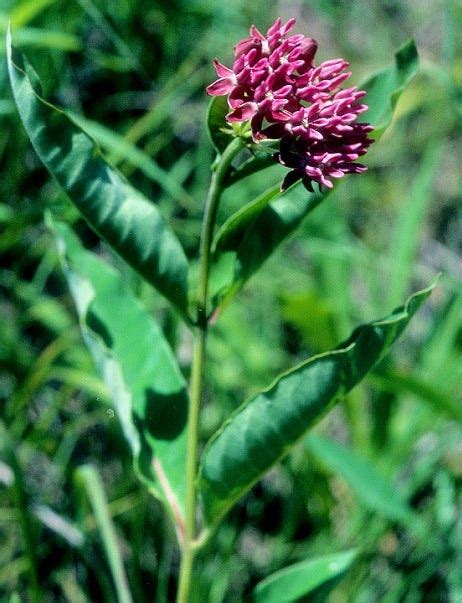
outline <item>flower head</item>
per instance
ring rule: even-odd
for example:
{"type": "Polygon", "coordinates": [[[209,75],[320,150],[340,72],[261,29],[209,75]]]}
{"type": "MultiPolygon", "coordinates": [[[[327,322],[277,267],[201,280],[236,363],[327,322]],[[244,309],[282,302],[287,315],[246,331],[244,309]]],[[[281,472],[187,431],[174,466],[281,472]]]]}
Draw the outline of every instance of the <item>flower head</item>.
{"type": "Polygon", "coordinates": [[[250,121],[254,142],[268,138],[281,140],[280,151],[274,158],[291,170],[282,183],[283,189],[300,178],[310,191],[313,181],[328,188],[332,188],[332,178],[340,178],[345,174],[365,171],[365,166],[354,162],[365,153],[372,141],[368,136],[372,126],[355,121],[368,107],[360,101],[366,93],[354,87],[340,89],[341,84],[350,77],[347,62],[340,58],[326,61],[315,67],[314,60],[317,49],[317,42],[300,34],[288,35],[295,23],[295,18],[282,25],[280,17],[268,30],[265,36],[252,24],[249,37],[239,42],[235,48],[235,60],[231,69],[223,65],[215,58],[214,65],[219,78],[206,89],[210,95],[227,95],[230,111],[226,117],[228,123],[250,121]]]}
{"type": "Polygon", "coordinates": [[[287,121],[291,112],[298,106],[294,95],[298,78],[312,69],[314,56],[317,48],[315,40],[299,35],[287,36],[295,23],[295,18],[282,25],[280,17],[268,30],[265,37],[253,24],[250,29],[250,37],[239,42],[235,48],[235,59],[232,69],[224,66],[215,58],[214,65],[219,79],[206,88],[209,95],[228,95],[228,102],[231,109],[227,116],[227,121],[231,123],[252,120],[252,130],[255,141],[262,139],[261,125],[264,121],[275,123],[287,121]]]}

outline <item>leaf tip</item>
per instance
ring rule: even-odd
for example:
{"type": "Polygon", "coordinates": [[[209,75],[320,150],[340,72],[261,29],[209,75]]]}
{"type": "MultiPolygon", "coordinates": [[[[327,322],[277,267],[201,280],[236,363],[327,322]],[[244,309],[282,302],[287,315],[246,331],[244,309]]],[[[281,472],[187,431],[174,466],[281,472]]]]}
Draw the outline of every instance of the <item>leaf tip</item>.
{"type": "Polygon", "coordinates": [[[415,42],[415,38],[412,36],[406,40],[396,52],[396,60],[398,67],[406,66],[410,63],[418,61],[419,55],[417,47],[415,42]]]}
{"type": "Polygon", "coordinates": [[[8,62],[10,62],[11,58],[12,38],[12,24],[11,20],[9,20],[7,25],[6,38],[6,51],[8,62]]]}

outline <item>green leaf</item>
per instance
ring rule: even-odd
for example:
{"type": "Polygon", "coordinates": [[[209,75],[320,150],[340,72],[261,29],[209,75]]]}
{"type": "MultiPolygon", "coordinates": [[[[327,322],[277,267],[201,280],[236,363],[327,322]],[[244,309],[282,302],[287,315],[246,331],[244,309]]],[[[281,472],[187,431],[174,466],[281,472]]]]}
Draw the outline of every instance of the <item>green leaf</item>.
{"type": "Polygon", "coordinates": [[[260,267],[271,254],[301,222],[330,193],[307,193],[300,199],[294,193],[299,187],[295,186],[279,196],[276,188],[270,189],[253,201],[247,204],[227,221],[219,231],[215,240],[211,280],[211,288],[214,305],[224,305],[260,267]],[[226,275],[223,277],[223,267],[226,263],[226,275]]]}
{"type": "Polygon", "coordinates": [[[5,99],[0,99],[0,117],[1,117],[12,114],[15,110],[15,106],[13,102],[9,100],[5,99]]]}
{"type": "Polygon", "coordinates": [[[109,389],[126,437],[131,447],[137,474],[153,494],[167,503],[177,526],[181,526],[184,503],[184,472],[187,411],[188,407],[186,385],[171,351],[160,329],[121,281],[120,275],[113,268],[85,249],[71,229],[63,223],[53,223],[50,218],[50,224],[57,236],[59,252],[67,280],[78,311],[83,336],[98,369],[109,389]]]}
{"type": "Polygon", "coordinates": [[[362,116],[362,121],[371,123],[374,127],[373,138],[379,139],[391,122],[395,108],[399,98],[406,87],[416,74],[418,70],[419,61],[417,49],[414,41],[411,37],[396,53],[394,64],[374,75],[359,87],[367,91],[365,101],[369,108],[362,116]]]}
{"type": "Polygon", "coordinates": [[[177,238],[164,221],[156,208],[119,173],[107,164],[93,140],[62,111],[44,101],[38,94],[39,80],[32,68],[19,51],[11,47],[9,35],[8,54],[8,66],[13,93],[18,110],[27,133],[40,159],[55,178],[94,230],[129,264],[173,303],[185,315],[188,302],[187,294],[188,264],[183,250],[177,238]]]}
{"type": "Polygon", "coordinates": [[[216,96],[211,99],[207,113],[207,127],[211,142],[218,153],[221,154],[228,145],[230,141],[230,135],[224,131],[230,129],[230,125],[226,122],[225,117],[230,110],[228,105],[226,96],[216,96]]]}
{"type": "Polygon", "coordinates": [[[411,296],[404,306],[397,308],[389,317],[357,328],[347,340],[334,350],[314,357],[276,379],[271,386],[239,407],[207,444],[202,457],[199,482],[205,517],[208,524],[217,522],[242,495],[275,463],[323,416],[358,383],[383,356],[404,329],[413,315],[433,289],[434,285],[411,296]]]}
{"type": "Polygon", "coordinates": [[[376,512],[394,522],[398,522],[407,527],[418,524],[419,520],[403,498],[392,484],[378,472],[368,459],[360,456],[352,450],[338,443],[326,438],[315,435],[311,435],[305,439],[305,445],[309,451],[317,460],[344,479],[355,493],[362,504],[370,511],[376,512]]]}
{"type": "Polygon", "coordinates": [[[323,556],[297,563],[278,571],[266,578],[258,584],[253,593],[253,602],[258,603],[288,603],[297,601],[321,587],[324,586],[323,595],[330,591],[350,568],[357,554],[354,550],[342,552],[323,556]]]}

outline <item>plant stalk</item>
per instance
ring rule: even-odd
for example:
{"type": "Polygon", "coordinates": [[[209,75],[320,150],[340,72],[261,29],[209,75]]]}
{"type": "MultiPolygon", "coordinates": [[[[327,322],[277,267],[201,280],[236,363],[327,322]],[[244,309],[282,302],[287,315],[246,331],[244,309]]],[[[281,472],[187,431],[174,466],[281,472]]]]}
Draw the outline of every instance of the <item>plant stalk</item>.
{"type": "Polygon", "coordinates": [[[243,149],[242,139],[236,138],[227,147],[221,156],[213,173],[205,207],[200,242],[200,273],[197,300],[197,320],[194,332],[194,344],[191,374],[188,424],[186,468],[185,525],[185,534],[178,588],[177,603],[188,603],[190,594],[193,566],[196,549],[194,542],[196,534],[196,495],[197,453],[199,433],[199,419],[208,326],[208,311],[207,304],[210,268],[211,246],[218,207],[225,179],[234,157],[243,149]]]}

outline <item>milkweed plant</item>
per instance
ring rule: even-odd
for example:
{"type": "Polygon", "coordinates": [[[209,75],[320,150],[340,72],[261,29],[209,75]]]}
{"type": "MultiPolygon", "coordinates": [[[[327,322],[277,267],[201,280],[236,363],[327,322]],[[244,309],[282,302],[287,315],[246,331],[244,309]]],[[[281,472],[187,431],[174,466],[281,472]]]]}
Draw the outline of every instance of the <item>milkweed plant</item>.
{"type": "MultiPolygon", "coordinates": [[[[237,408],[205,444],[199,440],[207,335],[238,291],[276,249],[320,203],[324,202],[339,179],[366,171],[361,159],[389,126],[398,97],[417,70],[418,56],[412,39],[397,52],[393,63],[358,87],[349,84],[348,62],[341,58],[316,62],[317,42],[303,34],[292,34],[295,18],[284,23],[278,18],[265,35],[252,25],[249,37],[236,44],[231,68],[214,59],[217,79],[206,88],[211,100],[206,123],[217,156],[211,168],[210,188],[204,206],[199,256],[193,270],[177,236],[155,205],[105,160],[96,144],[74,117],[43,100],[39,78],[26,58],[8,42],[8,67],[12,90],[20,117],[37,155],[94,231],[137,273],[160,292],[194,335],[189,387],[165,335],[113,266],[85,248],[71,227],[47,213],[46,221],[56,237],[61,262],[79,317],[82,335],[107,386],[133,455],[135,472],[146,488],[163,504],[174,526],[181,555],[177,602],[194,601],[194,577],[197,557],[213,550],[213,538],[231,507],[373,368],[400,335],[433,287],[417,292],[385,318],[358,327],[349,338],[334,349],[308,359],[270,381],[270,385],[237,408]],[[279,182],[252,200],[244,200],[239,210],[217,226],[217,213],[224,189],[276,163],[281,165],[279,182]],[[286,195],[287,190],[297,187],[297,194],[286,195]]],[[[326,556],[291,566],[266,578],[254,589],[254,601],[293,601],[346,572],[354,559],[353,551],[326,551],[326,556]]],[[[131,600],[127,583],[116,584],[119,600],[131,600]]]]}

